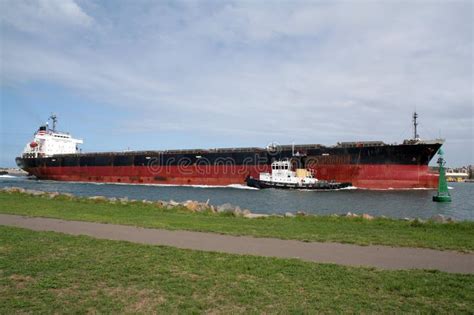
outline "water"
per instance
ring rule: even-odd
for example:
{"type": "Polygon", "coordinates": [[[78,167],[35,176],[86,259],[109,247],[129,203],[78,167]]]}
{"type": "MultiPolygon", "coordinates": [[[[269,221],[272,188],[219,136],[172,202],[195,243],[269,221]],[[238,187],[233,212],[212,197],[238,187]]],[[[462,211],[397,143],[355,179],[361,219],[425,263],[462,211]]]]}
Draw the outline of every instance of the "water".
{"type": "Polygon", "coordinates": [[[243,186],[225,187],[202,187],[156,186],[117,184],[78,183],[32,180],[22,176],[13,176],[5,175],[0,177],[0,187],[14,186],[45,191],[67,192],[80,196],[89,196],[100,195],[108,197],[126,197],[130,199],[165,200],[173,200],[177,201],[194,200],[205,202],[209,199],[211,204],[217,205],[228,203],[248,209],[255,213],[274,213],[295,212],[299,210],[320,215],[351,213],[366,213],[376,216],[384,215],[388,217],[399,218],[409,217],[428,218],[436,214],[442,214],[458,220],[474,220],[474,183],[449,183],[452,203],[438,203],[432,202],[432,196],[436,194],[434,190],[395,190],[373,191],[354,189],[334,191],[316,191],[276,190],[272,189],[260,190],[249,189],[243,186]]]}

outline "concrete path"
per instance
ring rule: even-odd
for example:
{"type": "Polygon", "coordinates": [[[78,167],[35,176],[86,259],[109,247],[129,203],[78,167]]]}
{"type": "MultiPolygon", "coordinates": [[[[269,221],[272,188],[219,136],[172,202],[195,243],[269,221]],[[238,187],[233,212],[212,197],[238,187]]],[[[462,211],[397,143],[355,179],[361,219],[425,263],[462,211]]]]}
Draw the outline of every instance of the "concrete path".
{"type": "Polygon", "coordinates": [[[86,235],[101,239],[131,241],[135,243],[172,246],[180,248],[198,250],[286,258],[293,258],[320,263],[331,263],[352,266],[369,266],[384,269],[435,269],[447,272],[474,274],[474,255],[451,251],[440,251],[428,249],[391,247],[387,246],[363,246],[334,243],[306,242],[265,238],[258,238],[242,236],[232,236],[210,233],[183,231],[175,231],[141,228],[130,226],[52,219],[0,214],[0,225],[14,226],[39,231],[52,231],[75,235],[86,235]]]}

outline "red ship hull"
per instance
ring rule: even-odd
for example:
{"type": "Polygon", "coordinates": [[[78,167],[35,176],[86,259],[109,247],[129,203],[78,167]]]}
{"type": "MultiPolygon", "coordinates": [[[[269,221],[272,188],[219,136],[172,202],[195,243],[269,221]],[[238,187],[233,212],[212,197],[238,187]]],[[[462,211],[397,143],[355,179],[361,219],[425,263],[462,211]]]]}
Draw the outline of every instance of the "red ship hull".
{"type": "MultiPolygon", "coordinates": [[[[237,184],[245,185],[245,179],[249,176],[258,177],[259,173],[270,171],[270,165],[208,165],[203,167],[193,165],[189,166],[168,166],[161,168],[151,168],[147,166],[92,166],[82,167],[78,166],[66,167],[52,167],[44,166],[25,169],[31,174],[41,179],[64,181],[94,182],[145,184],[182,185],[199,185],[222,186],[237,184]]],[[[430,173],[427,165],[381,164],[361,164],[357,165],[351,164],[326,164],[311,167],[316,177],[322,180],[334,180],[340,182],[351,182],[353,186],[366,189],[401,189],[424,188],[436,188],[438,184],[438,175],[430,173]]]]}

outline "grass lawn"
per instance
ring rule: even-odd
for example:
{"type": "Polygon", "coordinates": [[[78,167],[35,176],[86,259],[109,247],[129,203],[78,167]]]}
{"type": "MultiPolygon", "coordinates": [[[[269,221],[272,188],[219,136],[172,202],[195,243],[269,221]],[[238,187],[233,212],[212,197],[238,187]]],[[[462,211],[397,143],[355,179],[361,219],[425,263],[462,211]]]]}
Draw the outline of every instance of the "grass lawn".
{"type": "Polygon", "coordinates": [[[221,313],[336,313],[344,312],[381,313],[410,312],[469,313],[474,310],[474,276],[424,271],[382,271],[365,268],[355,268],[324,264],[317,264],[293,260],[201,252],[167,247],[142,245],[125,242],[101,240],[49,232],[36,232],[23,229],[0,226],[0,314],[25,313],[112,313],[121,312],[194,313],[198,312],[221,313]]]}
{"type": "Polygon", "coordinates": [[[47,197],[32,196],[18,193],[10,193],[0,192],[0,213],[45,217],[119,224],[175,230],[187,230],[213,232],[236,235],[250,235],[258,237],[272,237],[284,239],[292,239],[308,241],[325,241],[360,244],[361,245],[376,244],[398,246],[421,247],[439,249],[449,249],[463,251],[474,251],[474,222],[463,222],[442,224],[432,222],[422,223],[388,219],[376,219],[371,221],[358,218],[354,218],[323,216],[311,216],[290,218],[272,217],[257,219],[248,219],[241,217],[235,217],[230,214],[192,213],[182,208],[164,209],[157,206],[139,202],[124,204],[112,204],[108,202],[90,200],[82,198],[69,199],[62,197],[51,199],[47,197]]]}

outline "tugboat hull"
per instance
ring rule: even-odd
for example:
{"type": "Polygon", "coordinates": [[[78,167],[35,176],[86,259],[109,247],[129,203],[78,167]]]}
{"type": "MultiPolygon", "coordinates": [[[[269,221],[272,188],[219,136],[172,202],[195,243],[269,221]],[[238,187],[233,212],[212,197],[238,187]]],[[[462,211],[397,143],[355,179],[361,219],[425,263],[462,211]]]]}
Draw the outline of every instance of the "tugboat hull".
{"type": "Polygon", "coordinates": [[[303,184],[301,185],[289,183],[283,183],[263,181],[250,177],[246,179],[247,186],[262,189],[270,188],[281,189],[294,189],[317,190],[335,190],[345,188],[352,186],[352,183],[344,183],[325,181],[319,181],[314,184],[303,184]]]}

